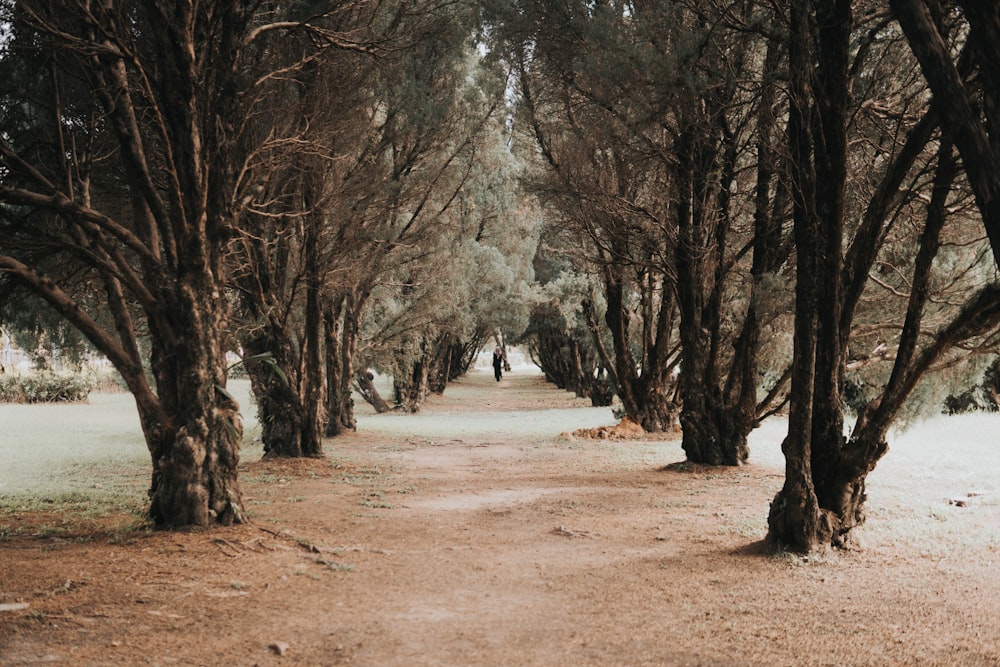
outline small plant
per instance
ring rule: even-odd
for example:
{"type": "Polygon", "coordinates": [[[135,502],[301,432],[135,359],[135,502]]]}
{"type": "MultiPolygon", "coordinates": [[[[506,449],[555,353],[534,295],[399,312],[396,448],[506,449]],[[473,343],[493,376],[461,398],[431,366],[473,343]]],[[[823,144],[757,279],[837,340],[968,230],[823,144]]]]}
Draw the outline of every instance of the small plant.
{"type": "Polygon", "coordinates": [[[391,503],[385,501],[383,493],[380,491],[371,491],[365,493],[363,498],[360,504],[365,507],[377,509],[393,509],[395,506],[391,503]]]}
{"type": "Polygon", "coordinates": [[[354,566],[350,564],[333,561],[323,558],[316,558],[317,563],[325,566],[331,570],[336,571],[354,571],[354,566]]]}

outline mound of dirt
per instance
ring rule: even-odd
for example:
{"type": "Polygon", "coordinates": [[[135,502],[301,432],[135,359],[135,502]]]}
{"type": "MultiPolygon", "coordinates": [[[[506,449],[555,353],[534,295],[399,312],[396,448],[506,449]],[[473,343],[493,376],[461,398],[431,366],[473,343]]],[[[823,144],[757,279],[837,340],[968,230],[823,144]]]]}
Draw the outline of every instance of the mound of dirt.
{"type": "Polygon", "coordinates": [[[571,437],[575,439],[602,440],[639,440],[645,438],[647,434],[643,427],[626,416],[618,424],[586,429],[577,429],[571,433],[571,437]]]}

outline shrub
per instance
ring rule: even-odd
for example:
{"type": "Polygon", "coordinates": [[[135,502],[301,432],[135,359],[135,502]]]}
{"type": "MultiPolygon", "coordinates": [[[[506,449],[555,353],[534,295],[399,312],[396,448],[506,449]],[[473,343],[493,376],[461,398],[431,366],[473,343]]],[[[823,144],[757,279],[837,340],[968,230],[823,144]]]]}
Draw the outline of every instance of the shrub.
{"type": "Polygon", "coordinates": [[[92,373],[64,373],[42,372],[20,375],[4,374],[0,376],[0,402],[11,403],[80,402],[86,400],[98,382],[92,373]]]}

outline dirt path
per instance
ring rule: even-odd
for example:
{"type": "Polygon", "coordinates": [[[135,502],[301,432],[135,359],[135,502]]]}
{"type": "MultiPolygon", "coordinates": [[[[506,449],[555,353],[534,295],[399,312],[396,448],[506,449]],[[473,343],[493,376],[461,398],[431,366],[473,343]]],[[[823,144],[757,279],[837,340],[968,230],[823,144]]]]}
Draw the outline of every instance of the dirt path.
{"type": "Polygon", "coordinates": [[[242,477],[253,525],[202,532],[95,531],[93,521],[56,537],[40,528],[54,516],[5,517],[1,523],[36,527],[0,541],[0,610],[0,664],[134,665],[646,665],[1000,665],[1000,503],[990,494],[958,510],[905,459],[880,473],[862,549],[809,560],[760,552],[768,502],[781,483],[780,424],[755,436],[751,465],[719,471],[664,465],[684,460],[677,441],[594,442],[560,436],[566,425],[595,426],[609,423],[609,414],[545,385],[537,374],[510,373],[498,387],[486,372],[475,372],[429,403],[420,416],[362,416],[360,433],[327,443],[327,459],[301,462],[248,462],[242,477]]]}

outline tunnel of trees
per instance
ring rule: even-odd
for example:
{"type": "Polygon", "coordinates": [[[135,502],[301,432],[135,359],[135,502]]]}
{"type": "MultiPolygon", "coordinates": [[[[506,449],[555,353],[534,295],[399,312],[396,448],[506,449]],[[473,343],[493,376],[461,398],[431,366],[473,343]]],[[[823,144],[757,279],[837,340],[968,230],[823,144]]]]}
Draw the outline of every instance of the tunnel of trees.
{"type": "Polygon", "coordinates": [[[1000,313],[1000,70],[1000,7],[970,0],[815,1],[585,0],[230,2],[2,0],[0,9],[0,322],[17,331],[45,330],[69,347],[81,340],[111,361],[135,399],[152,464],[149,517],[167,527],[244,521],[237,469],[242,426],[225,378],[236,354],[250,377],[268,457],[323,456],[324,439],[355,429],[354,396],[378,409],[417,411],[427,396],[467,372],[485,344],[522,344],[550,381],[604,407],[613,403],[650,433],[679,428],[689,462],[735,466],[747,462],[750,431],[779,410],[788,413],[785,483],[769,507],[769,542],[802,551],[847,544],[864,519],[865,479],[886,451],[889,428],[971,390],[995,362],[1000,313]],[[373,373],[392,377],[392,396],[379,395],[373,373]]]}

